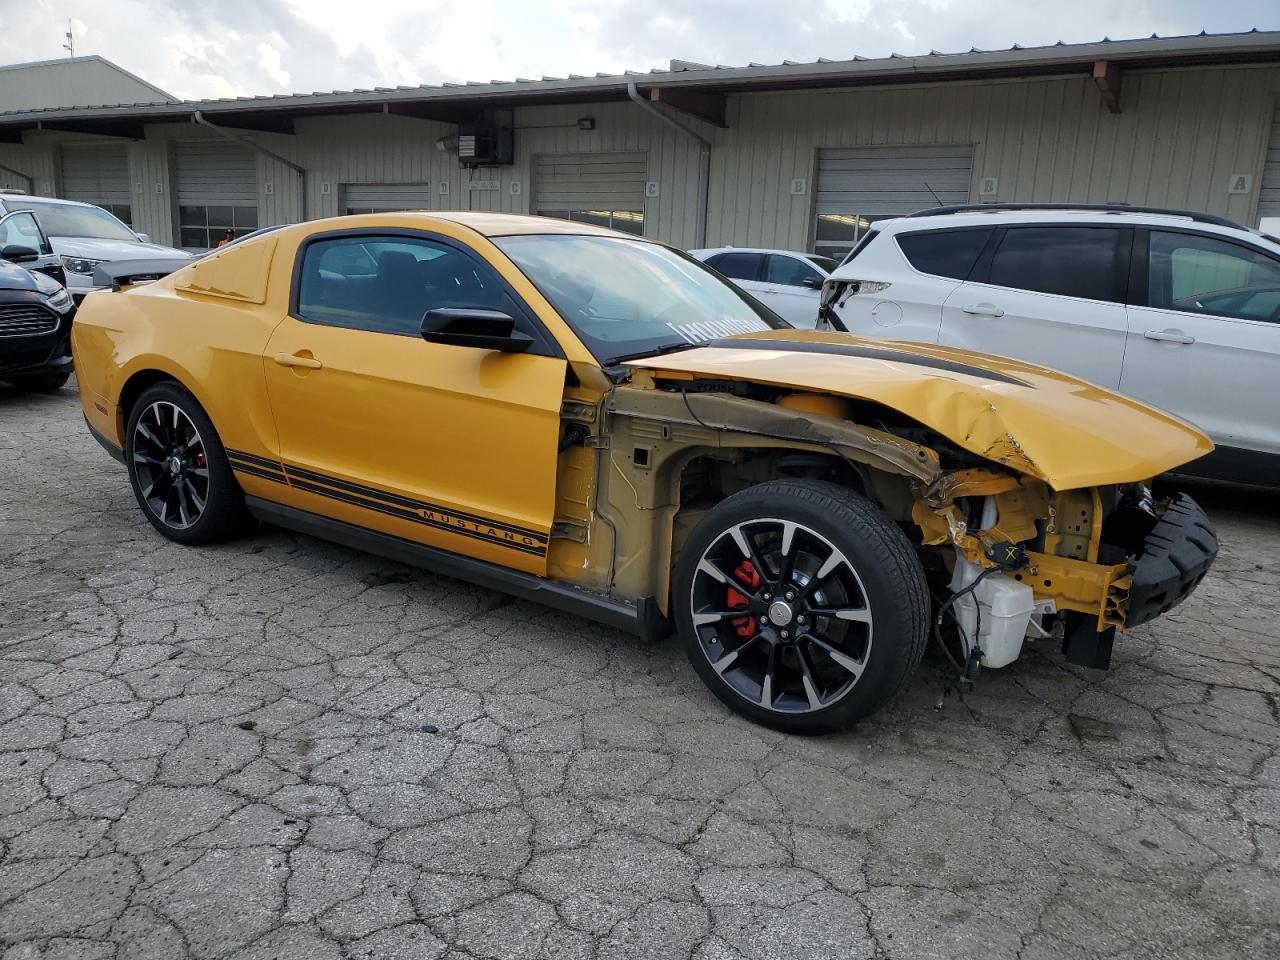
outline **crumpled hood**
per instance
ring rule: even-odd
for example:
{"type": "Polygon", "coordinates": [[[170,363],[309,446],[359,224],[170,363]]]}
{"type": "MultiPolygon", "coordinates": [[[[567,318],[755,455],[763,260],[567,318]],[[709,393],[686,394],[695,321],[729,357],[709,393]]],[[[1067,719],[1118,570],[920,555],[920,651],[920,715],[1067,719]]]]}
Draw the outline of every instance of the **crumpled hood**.
{"type": "Polygon", "coordinates": [[[1052,488],[1063,490],[1147,479],[1203,456],[1214,448],[1207,437],[1189,424],[1144,404],[1067,375],[1025,362],[936,345],[867,339],[832,331],[775,330],[727,338],[684,352],[634,361],[629,365],[650,370],[743,380],[882,403],[928,426],[966,450],[1047,482],[1052,488]]]}
{"type": "Polygon", "coordinates": [[[58,255],[108,261],[164,258],[189,259],[191,255],[181,250],[152,243],[93,238],[50,237],[50,244],[58,255]]]}

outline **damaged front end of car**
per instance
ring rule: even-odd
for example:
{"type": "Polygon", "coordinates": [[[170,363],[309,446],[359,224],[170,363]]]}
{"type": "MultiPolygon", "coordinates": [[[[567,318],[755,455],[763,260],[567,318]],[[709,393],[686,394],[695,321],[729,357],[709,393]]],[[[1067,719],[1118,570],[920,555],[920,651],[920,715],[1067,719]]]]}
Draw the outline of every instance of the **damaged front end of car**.
{"type": "MultiPolygon", "coordinates": [[[[633,551],[621,544],[617,557],[678,554],[683,532],[720,498],[780,474],[846,486],[873,500],[912,540],[939,599],[935,635],[954,630],[962,650],[961,672],[1006,666],[1018,659],[1027,638],[1060,643],[1069,663],[1107,668],[1116,634],[1166,613],[1189,596],[1213,562],[1219,546],[1212,525],[1198,505],[1185,494],[1153,500],[1151,479],[1211,450],[1209,440],[1191,426],[1130,399],[1036,365],[928,345],[887,343],[822,332],[775,331],[717,341],[705,348],[634,363],[631,380],[609,402],[614,442],[611,477],[620,526],[636,506],[664,515],[658,540],[633,551]]],[[[664,603],[663,569],[653,577],[654,594],[664,603]]]]}
{"type": "Polygon", "coordinates": [[[979,468],[949,472],[923,492],[912,513],[926,546],[953,548],[955,557],[949,588],[967,673],[977,665],[1002,668],[1019,658],[1025,638],[1059,641],[1068,662],[1098,669],[1109,667],[1115,634],[1163,615],[1187,598],[1203,578],[1217,554],[1218,542],[1212,525],[1200,507],[1185,493],[1154,502],[1147,481],[1057,492],[1040,480],[979,468]]]}

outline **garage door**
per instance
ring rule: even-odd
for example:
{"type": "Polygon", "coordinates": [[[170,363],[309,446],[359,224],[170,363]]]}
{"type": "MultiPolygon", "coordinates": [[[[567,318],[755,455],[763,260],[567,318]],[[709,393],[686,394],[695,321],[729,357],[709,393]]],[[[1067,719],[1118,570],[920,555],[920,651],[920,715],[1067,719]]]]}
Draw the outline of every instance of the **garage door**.
{"type": "Polygon", "coordinates": [[[819,150],[816,199],[815,250],[840,259],[874,221],[936,206],[968,203],[974,153],[970,145],[957,146],[843,148],[819,150]]]}
{"type": "Polygon", "coordinates": [[[541,215],[593,223],[639,235],[643,235],[647,154],[638,152],[543,155],[536,157],[534,173],[534,211],[541,215]]]}
{"type": "Polygon", "coordinates": [[[215,246],[229,235],[239,237],[257,228],[257,177],[256,156],[248,148],[220,141],[178,142],[175,153],[175,177],[178,202],[181,245],[184,249],[201,250],[215,246]]]}
{"type": "Polygon", "coordinates": [[[62,182],[62,196],[67,199],[91,203],[103,207],[128,224],[132,222],[130,178],[126,146],[122,144],[113,145],[63,146],[60,151],[62,182]]]}
{"type": "Polygon", "coordinates": [[[1280,103],[1277,103],[1273,118],[1261,183],[1258,212],[1259,228],[1273,235],[1280,233],[1280,103]]]}
{"type": "Polygon", "coordinates": [[[343,184],[344,213],[351,214],[406,210],[424,210],[430,208],[430,184],[343,184]]]}

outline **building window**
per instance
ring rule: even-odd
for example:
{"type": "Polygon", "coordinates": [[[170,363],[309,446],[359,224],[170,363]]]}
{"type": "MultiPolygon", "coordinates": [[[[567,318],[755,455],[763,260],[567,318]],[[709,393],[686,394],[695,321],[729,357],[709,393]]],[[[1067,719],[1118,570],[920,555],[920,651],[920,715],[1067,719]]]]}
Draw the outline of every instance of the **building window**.
{"type": "Polygon", "coordinates": [[[644,211],[616,210],[581,210],[557,211],[539,210],[537,215],[587,223],[628,233],[639,236],[643,235],[644,211]]]}
{"type": "Polygon", "coordinates": [[[841,262],[845,256],[866,233],[873,223],[893,218],[885,215],[819,214],[816,221],[814,252],[841,262]]]}
{"type": "Polygon", "coordinates": [[[257,209],[253,206],[182,205],[179,210],[180,230],[180,246],[189,249],[212,249],[230,233],[233,238],[239,238],[258,228],[257,209]]]}

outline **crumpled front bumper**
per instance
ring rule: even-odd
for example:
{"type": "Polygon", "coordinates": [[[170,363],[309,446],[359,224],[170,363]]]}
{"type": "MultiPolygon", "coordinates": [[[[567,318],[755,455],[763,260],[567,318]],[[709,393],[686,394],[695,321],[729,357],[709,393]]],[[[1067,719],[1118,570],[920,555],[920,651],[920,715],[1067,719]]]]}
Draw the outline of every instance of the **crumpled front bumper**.
{"type": "Polygon", "coordinates": [[[1179,493],[1146,536],[1141,554],[1131,564],[1132,582],[1128,593],[1125,627],[1129,628],[1145,623],[1166,613],[1187,598],[1201,581],[1217,556],[1219,545],[1214,527],[1201,507],[1188,495],[1179,493]]]}

